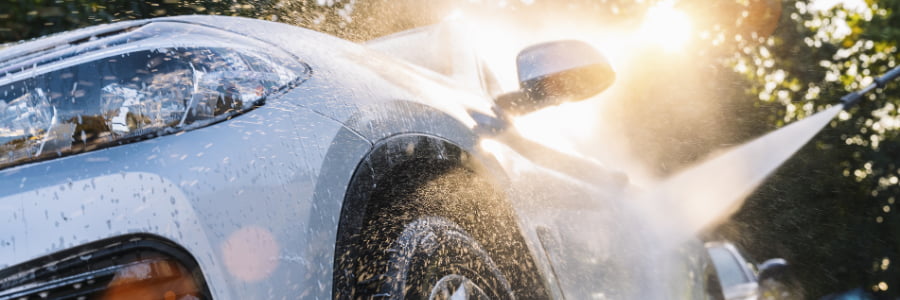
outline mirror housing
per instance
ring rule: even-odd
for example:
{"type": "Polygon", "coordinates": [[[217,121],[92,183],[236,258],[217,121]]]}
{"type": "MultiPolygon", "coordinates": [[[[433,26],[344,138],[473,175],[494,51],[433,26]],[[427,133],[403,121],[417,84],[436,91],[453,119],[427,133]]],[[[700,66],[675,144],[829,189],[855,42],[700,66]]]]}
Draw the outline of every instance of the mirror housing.
{"type": "Polygon", "coordinates": [[[779,258],[774,258],[765,261],[758,266],[759,271],[757,276],[758,288],[758,295],[779,295],[776,299],[802,299],[802,290],[798,290],[788,263],[786,260],[779,258]]]}
{"type": "Polygon", "coordinates": [[[779,258],[773,258],[767,260],[758,266],[758,281],[761,282],[771,279],[777,281],[783,281],[785,276],[789,269],[789,265],[785,259],[779,258]]]}
{"type": "Polygon", "coordinates": [[[557,105],[567,102],[580,101],[593,96],[607,89],[615,80],[615,72],[605,56],[585,42],[573,40],[564,40],[537,44],[522,50],[517,57],[517,65],[520,90],[499,96],[496,101],[500,108],[512,114],[521,114],[530,112],[549,106],[557,105]]]}

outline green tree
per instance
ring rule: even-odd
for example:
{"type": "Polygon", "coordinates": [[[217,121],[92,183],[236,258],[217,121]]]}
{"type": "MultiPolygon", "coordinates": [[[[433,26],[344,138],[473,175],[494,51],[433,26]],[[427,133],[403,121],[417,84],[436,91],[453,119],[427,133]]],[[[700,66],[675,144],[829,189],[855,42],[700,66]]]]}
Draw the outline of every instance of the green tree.
{"type": "Polygon", "coordinates": [[[1,0],[0,5],[0,43],[30,39],[72,29],[124,20],[141,19],[156,17],[191,14],[210,14],[233,15],[254,17],[258,15],[260,7],[265,12],[272,6],[265,1],[240,0],[200,0],[178,1],[171,0],[129,1],[120,0],[110,1],[78,0],[1,0]]]}
{"type": "MultiPolygon", "coordinates": [[[[759,258],[781,256],[792,263],[809,297],[814,298],[829,293],[861,286],[882,296],[900,296],[900,274],[891,263],[900,258],[900,222],[893,211],[898,179],[897,158],[900,143],[897,139],[898,84],[890,84],[883,95],[869,97],[859,105],[842,114],[763,186],[724,229],[759,258]]],[[[782,18],[773,36],[762,38],[746,38],[736,44],[739,54],[728,63],[748,81],[747,94],[758,97],[759,104],[780,107],[767,116],[769,123],[777,127],[801,119],[835,104],[841,96],[871,83],[873,79],[896,65],[896,42],[900,36],[900,16],[895,15],[900,1],[867,1],[860,7],[816,7],[816,2],[784,1],[782,18]]]]}

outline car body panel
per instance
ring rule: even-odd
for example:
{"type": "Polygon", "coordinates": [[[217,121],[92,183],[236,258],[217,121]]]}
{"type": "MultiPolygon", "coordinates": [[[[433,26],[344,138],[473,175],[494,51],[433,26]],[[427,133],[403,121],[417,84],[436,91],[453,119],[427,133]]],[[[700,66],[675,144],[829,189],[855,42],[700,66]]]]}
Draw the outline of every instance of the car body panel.
{"type": "MultiPolygon", "coordinates": [[[[333,253],[340,207],[351,175],[374,141],[398,134],[410,132],[442,136],[476,153],[474,134],[465,131],[458,120],[445,114],[434,114],[452,125],[444,127],[434,119],[420,121],[421,105],[400,99],[422,99],[428,96],[414,97],[403,87],[380,77],[385,75],[355,65],[368,50],[358,45],[293,27],[282,35],[266,34],[304,43],[285,49],[309,63],[314,75],[284,95],[274,97],[261,107],[230,120],[204,128],[114,147],[0,170],[3,188],[0,197],[0,218],[11,221],[0,233],[1,265],[8,266],[91,241],[132,233],[149,233],[161,236],[183,246],[195,256],[204,271],[214,296],[228,296],[235,298],[300,294],[325,298],[330,297],[333,253]],[[241,234],[246,227],[255,232],[270,232],[278,247],[277,256],[263,258],[279,262],[266,278],[285,278],[285,282],[261,281],[253,277],[241,278],[240,271],[229,270],[223,250],[231,234],[241,234]],[[336,59],[325,47],[352,49],[336,59]],[[381,112],[366,108],[388,106],[405,107],[381,112]],[[291,286],[299,290],[284,290],[283,286],[291,286]],[[159,184],[138,184],[150,180],[159,184]]],[[[263,30],[267,26],[287,26],[267,22],[260,28],[259,21],[228,18],[238,24],[248,22],[238,28],[263,30]]],[[[444,98],[443,109],[456,112],[458,118],[467,118],[466,109],[444,98]]],[[[223,19],[202,17],[159,19],[168,22],[188,22],[195,19],[216,20],[199,24],[222,23],[223,19]]],[[[406,75],[424,85],[430,82],[421,76],[406,75]]],[[[444,91],[459,93],[448,86],[441,86],[444,91]]],[[[482,107],[491,99],[481,98],[482,107]]],[[[263,271],[244,270],[252,275],[263,271]]]]}
{"type": "Polygon", "coordinates": [[[419,132],[443,137],[456,142],[463,142],[475,135],[470,130],[477,124],[471,114],[475,112],[485,115],[496,116],[492,110],[493,100],[479,91],[460,86],[442,75],[418,68],[401,60],[369,49],[361,45],[288,25],[255,20],[235,18],[224,24],[220,18],[208,16],[185,16],[159,19],[171,21],[182,21],[208,25],[263,40],[281,47],[310,65],[315,74],[308,83],[297,88],[307,90],[308,97],[298,104],[344,123],[373,141],[402,132],[419,132]],[[453,119],[468,129],[462,131],[457,126],[443,127],[446,123],[416,116],[424,106],[453,119]],[[383,125],[369,124],[377,121],[383,125]]]}
{"type": "MultiPolygon", "coordinates": [[[[321,113],[341,122],[373,143],[377,143],[393,136],[412,133],[440,137],[460,147],[487,166],[499,166],[490,162],[495,159],[492,153],[485,153],[478,143],[482,138],[473,131],[478,124],[477,117],[497,117],[491,109],[493,101],[487,95],[459,87],[438,75],[361,46],[340,41],[344,47],[317,49],[312,44],[291,45],[292,41],[300,40],[297,35],[290,37],[268,34],[264,37],[270,41],[289,44],[286,49],[297,49],[294,53],[310,64],[315,74],[299,88],[306,96],[300,105],[321,113]],[[343,89],[333,89],[340,85],[343,89]],[[376,99],[370,95],[380,95],[376,99]]],[[[519,218],[520,226],[532,251],[540,251],[535,232],[536,225],[525,223],[528,219],[519,218]]],[[[521,205],[531,206],[536,202],[537,194],[532,193],[526,196],[510,194],[512,205],[521,217],[521,205]]],[[[224,28],[252,36],[260,35],[263,29],[243,25],[224,28]]],[[[529,164],[526,159],[517,168],[532,168],[532,172],[544,172],[542,168],[529,164]]],[[[521,184],[533,186],[534,182],[523,182],[513,186],[504,186],[505,191],[516,191],[521,184]]],[[[501,178],[507,177],[505,169],[490,169],[492,173],[501,178]]],[[[546,276],[552,280],[549,270],[549,260],[540,264],[546,276]]],[[[558,198],[554,193],[544,193],[541,197],[558,198]]],[[[547,256],[535,255],[538,260],[543,260],[547,256]]],[[[566,203],[545,200],[544,203],[566,203]]],[[[558,288],[557,284],[548,284],[552,288],[558,288]]],[[[552,208],[545,206],[543,212],[552,208]]]]}
{"type": "Polygon", "coordinates": [[[129,233],[151,233],[174,241],[191,252],[202,266],[214,296],[254,297],[276,291],[284,297],[304,292],[326,298],[332,293],[327,279],[332,271],[328,245],[334,243],[337,218],[321,218],[339,214],[343,194],[358,160],[371,148],[371,144],[330,119],[290,104],[277,102],[268,104],[233,120],[193,131],[8,169],[1,171],[0,217],[8,224],[0,230],[0,248],[0,265],[11,265],[83,243],[129,233]],[[249,228],[253,232],[268,232],[276,243],[275,256],[260,258],[277,264],[270,270],[228,270],[223,248],[247,238],[240,234],[249,228]],[[273,278],[287,278],[296,284],[259,280],[257,274],[264,271],[273,278]],[[300,290],[284,290],[285,286],[304,287],[300,290]],[[330,180],[319,181],[327,173],[330,180]]]}
{"type": "Polygon", "coordinates": [[[6,62],[31,58],[49,49],[62,49],[71,47],[73,41],[85,41],[90,39],[91,37],[124,30],[130,27],[137,26],[151,22],[148,20],[133,20],[109,24],[105,24],[83,28],[75,30],[47,36],[39,39],[18,44],[7,44],[0,56],[0,62],[6,62]]]}
{"type": "MultiPolygon", "coordinates": [[[[601,296],[640,297],[627,289],[629,280],[647,280],[649,272],[624,272],[643,258],[626,253],[643,245],[636,238],[622,239],[639,221],[617,202],[626,190],[620,185],[596,186],[538,164],[502,143],[493,127],[500,118],[488,93],[468,88],[438,74],[353,43],[292,26],[258,20],[208,16],[184,16],[129,23],[131,27],[149,22],[189,23],[223,29],[282,48],[308,65],[312,74],[301,84],[266,100],[265,105],[225,121],[206,127],[94,151],[0,170],[0,219],[11,225],[0,228],[0,268],[100,239],[135,233],[158,235],[182,246],[195,256],[215,298],[331,298],[335,244],[339,219],[352,176],[376,144],[401,135],[420,135],[448,141],[472,156],[506,195],[518,218],[520,229],[554,298],[580,299],[601,296]],[[603,227],[604,231],[585,231],[583,226],[603,227]],[[635,243],[621,248],[623,240],[635,243]]],[[[41,45],[15,48],[38,48],[113,27],[103,27],[52,37],[41,45]]],[[[675,285],[658,296],[682,297],[690,285],[675,285]]]]}

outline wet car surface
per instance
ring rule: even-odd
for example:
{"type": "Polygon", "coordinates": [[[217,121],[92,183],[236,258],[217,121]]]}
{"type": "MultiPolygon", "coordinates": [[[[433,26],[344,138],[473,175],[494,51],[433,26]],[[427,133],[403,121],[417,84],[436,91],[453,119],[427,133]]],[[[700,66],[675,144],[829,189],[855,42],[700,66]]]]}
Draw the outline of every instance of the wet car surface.
{"type": "MultiPolygon", "coordinates": [[[[537,154],[574,165],[583,163],[516,137],[484,86],[406,62],[357,44],[287,25],[249,19],[191,16],[126,22],[88,28],[11,47],[0,52],[2,111],[0,217],[5,223],[0,232],[0,299],[26,297],[113,299],[118,297],[239,298],[327,298],[388,297],[443,298],[462,295],[475,298],[706,297],[709,260],[695,239],[649,253],[632,253],[629,249],[647,248],[646,239],[631,237],[630,225],[640,224],[618,200],[629,184],[613,172],[595,172],[592,185],[535,158],[537,154]],[[574,219],[602,225],[608,234],[586,236],[574,219]],[[659,289],[641,290],[636,285],[649,280],[661,283],[659,289]],[[633,268],[648,263],[656,268],[633,268]]],[[[468,67],[482,75],[474,62],[468,67]]]]}

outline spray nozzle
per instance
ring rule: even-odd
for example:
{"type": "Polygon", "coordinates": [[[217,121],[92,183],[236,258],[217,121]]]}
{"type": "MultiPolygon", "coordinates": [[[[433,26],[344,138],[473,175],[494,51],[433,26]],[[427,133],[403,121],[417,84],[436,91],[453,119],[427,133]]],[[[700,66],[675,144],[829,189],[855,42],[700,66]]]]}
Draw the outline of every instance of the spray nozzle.
{"type": "Polygon", "coordinates": [[[869,92],[878,88],[884,88],[887,83],[895,79],[900,76],[900,66],[899,66],[892,69],[883,75],[875,79],[873,84],[867,86],[861,90],[852,92],[844,96],[840,99],[843,104],[845,110],[846,110],[858,103],[862,96],[869,92]]]}
{"type": "Polygon", "coordinates": [[[841,97],[840,101],[843,103],[844,107],[845,111],[846,110],[858,103],[864,94],[865,93],[863,93],[859,91],[854,91],[842,97],[841,97]]]}
{"type": "Polygon", "coordinates": [[[887,83],[895,79],[899,76],[900,76],[900,66],[899,66],[892,69],[880,77],[875,79],[876,84],[878,88],[884,88],[887,83]]]}

